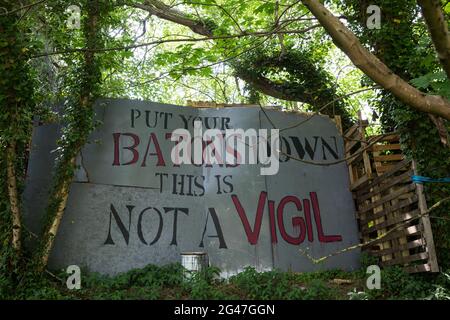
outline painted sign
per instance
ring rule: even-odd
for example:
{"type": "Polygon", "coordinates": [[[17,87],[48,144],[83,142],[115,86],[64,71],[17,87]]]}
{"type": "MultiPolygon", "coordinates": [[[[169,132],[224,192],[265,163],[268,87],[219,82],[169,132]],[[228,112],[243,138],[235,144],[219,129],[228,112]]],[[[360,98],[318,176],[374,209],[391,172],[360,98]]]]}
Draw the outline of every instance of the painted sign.
{"type": "MultiPolygon", "coordinates": [[[[99,272],[112,274],[143,266],[150,263],[163,264],[180,261],[180,253],[190,251],[206,251],[211,264],[220,268],[225,276],[239,271],[249,265],[261,270],[277,269],[300,271],[336,268],[350,270],[358,267],[359,251],[353,251],[332,257],[321,264],[315,264],[298,250],[303,248],[310,256],[318,258],[358,243],[354,204],[349,189],[348,171],[345,162],[329,165],[316,165],[336,162],[344,157],[343,141],[334,124],[328,117],[305,115],[255,107],[243,107],[216,109],[200,109],[132,100],[99,100],[96,105],[96,117],[102,124],[91,136],[78,158],[79,169],[71,186],[69,200],[50,260],[51,267],[64,267],[75,264],[99,272]],[[177,141],[171,141],[172,132],[181,128],[193,133],[194,125],[200,121],[204,130],[213,129],[280,129],[280,152],[278,172],[272,175],[261,175],[261,164],[196,163],[190,164],[174,164],[170,155],[177,141]]],[[[27,225],[35,232],[39,232],[39,221],[48,192],[59,128],[56,124],[35,128],[25,195],[27,225]]]]}

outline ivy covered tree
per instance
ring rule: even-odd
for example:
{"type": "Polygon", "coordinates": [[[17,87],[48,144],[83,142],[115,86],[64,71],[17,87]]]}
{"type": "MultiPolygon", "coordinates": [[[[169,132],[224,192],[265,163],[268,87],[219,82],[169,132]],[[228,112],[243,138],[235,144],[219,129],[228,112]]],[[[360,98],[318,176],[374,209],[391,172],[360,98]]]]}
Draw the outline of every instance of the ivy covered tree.
{"type": "Polygon", "coordinates": [[[16,276],[20,272],[22,253],[22,238],[23,232],[21,211],[21,194],[24,187],[25,169],[32,127],[32,118],[36,110],[36,85],[34,72],[29,64],[25,63],[38,49],[36,39],[33,38],[32,31],[27,21],[23,21],[19,12],[11,1],[3,0],[0,3],[0,53],[0,153],[1,184],[0,201],[0,258],[2,262],[0,266],[0,277],[16,276]]]}

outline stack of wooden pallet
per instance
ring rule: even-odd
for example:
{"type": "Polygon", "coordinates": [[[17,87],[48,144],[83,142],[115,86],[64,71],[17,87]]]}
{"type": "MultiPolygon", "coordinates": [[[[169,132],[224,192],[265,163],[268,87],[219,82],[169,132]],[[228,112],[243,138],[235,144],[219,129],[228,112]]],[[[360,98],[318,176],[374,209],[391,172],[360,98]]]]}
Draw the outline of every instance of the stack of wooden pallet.
{"type": "Polygon", "coordinates": [[[391,134],[366,137],[367,122],[361,121],[344,133],[345,148],[350,177],[350,183],[356,206],[361,240],[364,245],[363,250],[379,258],[381,266],[400,265],[410,272],[439,271],[434,246],[430,222],[427,212],[427,206],[421,185],[412,182],[411,177],[415,172],[414,162],[404,159],[399,141],[399,137],[396,133],[391,134]]]}

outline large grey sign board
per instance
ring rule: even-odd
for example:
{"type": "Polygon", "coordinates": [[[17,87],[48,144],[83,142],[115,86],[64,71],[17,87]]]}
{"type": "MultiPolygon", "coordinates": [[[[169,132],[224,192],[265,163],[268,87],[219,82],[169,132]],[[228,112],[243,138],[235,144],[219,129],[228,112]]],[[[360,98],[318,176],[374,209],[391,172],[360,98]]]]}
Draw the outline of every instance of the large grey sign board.
{"type": "MultiPolygon", "coordinates": [[[[358,267],[359,251],[355,250],[328,258],[324,263],[315,264],[298,250],[303,249],[312,257],[319,258],[358,243],[354,206],[349,186],[348,172],[345,162],[326,166],[310,164],[311,161],[322,163],[332,162],[344,158],[343,141],[334,124],[328,117],[305,115],[251,107],[242,107],[218,109],[200,109],[132,100],[99,100],[95,106],[96,117],[102,124],[92,135],[78,158],[79,169],[71,186],[67,207],[50,259],[50,267],[61,268],[74,264],[99,272],[112,274],[151,264],[163,264],[180,261],[180,253],[190,251],[207,251],[211,264],[221,268],[224,276],[238,272],[247,266],[253,266],[260,270],[279,269],[283,270],[306,271],[335,268],[350,270],[358,267]],[[256,129],[291,128],[280,132],[281,142],[280,168],[276,175],[261,175],[259,164],[241,164],[237,166],[216,165],[173,165],[170,154],[174,145],[169,134],[180,127],[193,131],[193,120],[201,120],[205,129],[216,128],[222,130],[229,128],[256,129]],[[307,160],[302,162],[292,158],[307,160]]],[[[39,233],[41,219],[48,194],[57,138],[61,129],[56,125],[35,127],[31,152],[25,200],[26,222],[33,231],[39,233]]]]}

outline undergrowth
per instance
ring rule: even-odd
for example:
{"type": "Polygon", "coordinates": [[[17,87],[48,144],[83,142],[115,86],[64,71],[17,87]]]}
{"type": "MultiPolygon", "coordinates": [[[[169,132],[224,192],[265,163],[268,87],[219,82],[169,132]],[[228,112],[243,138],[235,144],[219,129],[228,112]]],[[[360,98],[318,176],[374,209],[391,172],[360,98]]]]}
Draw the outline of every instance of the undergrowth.
{"type": "Polygon", "coordinates": [[[81,290],[68,290],[64,280],[67,276],[63,271],[52,275],[46,274],[42,276],[26,275],[13,288],[9,283],[0,278],[0,299],[144,299],[218,299],[225,300],[262,299],[281,300],[292,299],[297,300],[332,299],[450,299],[450,277],[448,273],[416,275],[408,274],[398,267],[384,268],[381,274],[381,290],[368,290],[365,284],[367,277],[364,266],[359,270],[352,272],[333,270],[304,273],[273,271],[259,272],[250,267],[226,280],[219,277],[220,270],[211,266],[200,273],[188,274],[179,263],[163,266],[149,265],[141,269],[136,269],[114,276],[109,276],[82,271],[81,290]]]}

